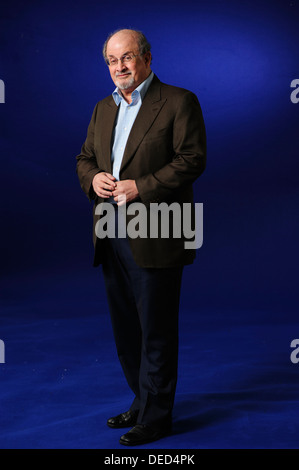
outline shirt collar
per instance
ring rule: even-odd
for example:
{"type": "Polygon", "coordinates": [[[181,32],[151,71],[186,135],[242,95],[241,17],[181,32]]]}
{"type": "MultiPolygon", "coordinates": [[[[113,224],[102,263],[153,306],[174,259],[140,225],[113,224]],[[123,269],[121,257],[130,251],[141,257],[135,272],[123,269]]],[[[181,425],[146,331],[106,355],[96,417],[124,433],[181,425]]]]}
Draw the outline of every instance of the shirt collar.
{"type": "MultiPolygon", "coordinates": [[[[139,97],[141,100],[143,100],[148,89],[152,81],[154,76],[154,72],[151,72],[149,76],[132,92],[132,103],[129,105],[134,105],[139,101],[139,97]]],[[[112,94],[112,96],[114,100],[116,105],[118,106],[123,99],[123,97],[121,91],[118,87],[116,87],[112,94]]]]}

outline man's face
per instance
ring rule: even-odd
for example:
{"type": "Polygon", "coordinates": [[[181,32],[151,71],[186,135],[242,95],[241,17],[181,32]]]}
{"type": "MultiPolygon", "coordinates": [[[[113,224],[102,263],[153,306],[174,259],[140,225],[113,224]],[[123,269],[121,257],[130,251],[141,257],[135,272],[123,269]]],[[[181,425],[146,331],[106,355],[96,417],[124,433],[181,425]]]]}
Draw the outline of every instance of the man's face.
{"type": "Polygon", "coordinates": [[[110,75],[115,85],[122,90],[126,90],[127,92],[131,92],[139,86],[148,76],[150,72],[150,62],[151,56],[150,51],[140,57],[137,39],[135,35],[131,32],[123,31],[117,33],[108,41],[107,48],[107,59],[120,58],[127,54],[137,55],[128,63],[124,63],[118,59],[117,65],[113,65],[109,66],[110,75]]]}

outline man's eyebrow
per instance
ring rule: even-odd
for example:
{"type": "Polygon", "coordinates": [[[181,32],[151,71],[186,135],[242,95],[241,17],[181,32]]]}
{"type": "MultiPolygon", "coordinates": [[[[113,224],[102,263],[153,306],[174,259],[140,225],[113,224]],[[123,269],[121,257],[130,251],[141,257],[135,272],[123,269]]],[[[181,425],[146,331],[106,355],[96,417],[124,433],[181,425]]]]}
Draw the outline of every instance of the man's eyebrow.
{"type": "MultiPolygon", "coordinates": [[[[130,53],[135,53],[132,51],[128,51],[124,53],[123,52],[122,56],[126,55],[130,53]]],[[[108,54],[108,57],[116,57],[114,55],[110,54],[108,54]]]]}

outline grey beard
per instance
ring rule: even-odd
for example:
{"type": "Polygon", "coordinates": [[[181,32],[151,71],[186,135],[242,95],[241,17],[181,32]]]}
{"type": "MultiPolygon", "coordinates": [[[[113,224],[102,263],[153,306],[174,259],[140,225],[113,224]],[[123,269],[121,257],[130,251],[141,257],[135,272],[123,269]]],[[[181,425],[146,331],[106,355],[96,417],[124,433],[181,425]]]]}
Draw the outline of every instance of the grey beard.
{"type": "Polygon", "coordinates": [[[134,78],[131,76],[129,76],[125,83],[120,81],[116,80],[116,84],[119,89],[124,90],[125,90],[132,87],[134,84],[134,78]]]}

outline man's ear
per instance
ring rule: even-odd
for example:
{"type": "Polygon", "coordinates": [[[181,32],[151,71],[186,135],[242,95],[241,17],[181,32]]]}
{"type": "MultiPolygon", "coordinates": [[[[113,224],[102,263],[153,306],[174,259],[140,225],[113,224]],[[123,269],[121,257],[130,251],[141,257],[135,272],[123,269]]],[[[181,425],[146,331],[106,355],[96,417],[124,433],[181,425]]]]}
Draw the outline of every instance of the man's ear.
{"type": "Polygon", "coordinates": [[[146,65],[150,65],[152,60],[152,56],[150,51],[149,51],[144,54],[144,58],[146,65]]]}

